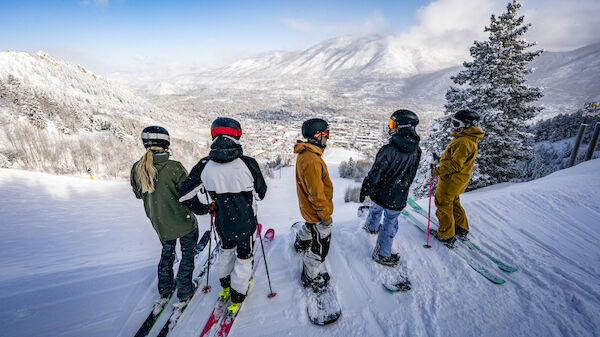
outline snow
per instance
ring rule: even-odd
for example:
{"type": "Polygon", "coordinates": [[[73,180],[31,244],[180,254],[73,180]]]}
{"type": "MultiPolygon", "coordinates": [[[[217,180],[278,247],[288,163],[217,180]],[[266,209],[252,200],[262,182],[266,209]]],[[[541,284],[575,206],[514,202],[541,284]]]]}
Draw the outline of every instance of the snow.
{"type": "MultiPolygon", "coordinates": [[[[494,285],[466,265],[464,261],[434,241],[430,250],[424,249],[425,235],[408,220],[400,217],[400,228],[394,243],[412,282],[412,291],[405,293],[388,293],[381,284],[394,270],[376,264],[369,258],[376,239],[361,230],[362,220],[356,217],[357,204],[342,202],[346,187],[357,183],[337,177],[337,159],[328,163],[335,190],[331,249],[326,262],[343,311],[342,317],[330,326],[320,327],[310,324],[306,312],[306,292],[299,286],[300,258],[293,250],[291,225],[300,219],[295,188],[294,167],[287,167],[267,181],[269,188],[266,199],[259,203],[259,221],[277,232],[267,257],[275,298],[267,299],[269,291],[263,265],[259,267],[247,299],[231,331],[231,336],[523,336],[600,336],[600,293],[597,289],[600,273],[599,231],[600,217],[599,179],[600,160],[593,160],[527,183],[505,183],[464,194],[461,198],[470,220],[472,240],[504,261],[518,266],[519,272],[505,274],[485,258],[469,253],[492,272],[508,280],[504,285],[494,285]]],[[[132,336],[146,316],[156,295],[156,266],[160,253],[160,244],[144,213],[142,203],[133,197],[127,181],[102,181],[15,170],[0,169],[0,264],[4,267],[0,279],[0,323],[6,336],[132,336]]],[[[212,308],[219,287],[216,273],[210,272],[213,289],[209,294],[197,293],[171,336],[198,336],[212,308]]],[[[200,231],[208,229],[208,218],[203,216],[199,218],[200,231]]],[[[419,200],[426,209],[427,200],[419,200]]]]}

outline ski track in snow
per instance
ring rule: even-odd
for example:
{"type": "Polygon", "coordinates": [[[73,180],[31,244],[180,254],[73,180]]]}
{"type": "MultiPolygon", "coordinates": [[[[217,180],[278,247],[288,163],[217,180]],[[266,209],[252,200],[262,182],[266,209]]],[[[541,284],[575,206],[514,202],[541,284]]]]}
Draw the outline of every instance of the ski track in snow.
{"type": "MultiPolygon", "coordinates": [[[[469,217],[472,241],[502,261],[520,268],[516,273],[504,273],[486,257],[466,248],[466,254],[506,281],[504,285],[494,285],[469,267],[460,257],[432,239],[432,249],[422,248],[427,236],[401,215],[393,249],[401,254],[401,264],[412,284],[412,291],[392,293],[385,290],[381,283],[392,278],[398,270],[378,265],[370,259],[377,235],[369,235],[361,228],[365,218],[356,218],[357,203],[343,203],[345,188],[358,183],[338,177],[336,163],[328,163],[335,189],[332,240],[326,264],[342,308],[342,316],[336,323],[322,327],[311,324],[306,313],[307,291],[300,285],[301,257],[293,248],[294,235],[290,225],[300,220],[294,181],[294,167],[287,168],[268,181],[269,189],[266,199],[259,203],[259,220],[265,229],[272,227],[276,233],[267,257],[275,298],[266,298],[269,291],[263,260],[255,261],[259,265],[246,301],[229,336],[458,336],[600,336],[600,292],[596,289],[600,278],[600,235],[599,160],[594,160],[531,182],[492,186],[462,195],[461,201],[469,217]]],[[[148,313],[156,296],[156,267],[160,254],[160,244],[144,213],[141,201],[135,199],[127,182],[109,182],[2,169],[0,175],[0,237],[2,273],[0,277],[0,322],[7,336],[132,336],[148,313]]],[[[198,291],[170,336],[199,336],[220,291],[217,272],[213,266],[209,280],[212,290],[206,294],[198,291]]],[[[200,231],[208,229],[208,216],[199,217],[200,231]]],[[[415,217],[426,224],[427,219],[413,212],[415,217]]],[[[417,201],[426,209],[428,199],[417,201]]],[[[200,287],[207,281],[203,276],[200,287]]]]}

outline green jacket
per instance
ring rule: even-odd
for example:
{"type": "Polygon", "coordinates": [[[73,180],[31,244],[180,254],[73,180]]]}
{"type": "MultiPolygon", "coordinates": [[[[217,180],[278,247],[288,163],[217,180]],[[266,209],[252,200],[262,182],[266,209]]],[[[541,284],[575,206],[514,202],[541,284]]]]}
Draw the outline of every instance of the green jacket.
{"type": "Polygon", "coordinates": [[[152,193],[143,193],[137,170],[137,166],[139,161],[134,164],[131,171],[131,185],[136,198],[143,199],[145,211],[160,239],[165,241],[179,238],[191,232],[197,225],[197,221],[196,216],[178,201],[178,192],[180,183],[187,177],[187,172],[180,162],[169,160],[169,154],[154,154],[152,159],[157,170],[157,177],[155,183],[155,191],[152,193]]]}
{"type": "Polygon", "coordinates": [[[480,128],[473,126],[459,132],[452,132],[453,138],[441,156],[439,166],[432,171],[433,175],[440,177],[440,183],[437,188],[442,193],[455,195],[462,194],[467,188],[473,169],[478,150],[478,142],[482,139],[485,134],[480,128]]]}

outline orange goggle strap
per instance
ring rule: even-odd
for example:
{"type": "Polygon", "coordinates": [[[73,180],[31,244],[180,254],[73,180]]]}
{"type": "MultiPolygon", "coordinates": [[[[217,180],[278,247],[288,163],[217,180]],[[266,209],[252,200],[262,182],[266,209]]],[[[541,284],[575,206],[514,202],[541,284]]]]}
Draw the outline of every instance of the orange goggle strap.
{"type": "Polygon", "coordinates": [[[211,130],[211,137],[213,138],[217,136],[218,135],[241,136],[242,134],[242,129],[236,129],[228,127],[217,127],[211,130]]]}
{"type": "Polygon", "coordinates": [[[318,138],[322,136],[328,138],[329,138],[330,133],[329,130],[325,130],[325,131],[315,133],[314,136],[314,138],[318,138]]]}

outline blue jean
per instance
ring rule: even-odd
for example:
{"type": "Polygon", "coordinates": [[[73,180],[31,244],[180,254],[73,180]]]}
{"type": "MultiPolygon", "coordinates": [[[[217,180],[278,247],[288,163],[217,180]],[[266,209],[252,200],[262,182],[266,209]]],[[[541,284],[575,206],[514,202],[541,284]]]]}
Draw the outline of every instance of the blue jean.
{"type": "MultiPolygon", "coordinates": [[[[192,276],[194,268],[194,263],[195,249],[198,239],[198,228],[196,227],[193,231],[180,238],[179,237],[182,254],[182,256],[177,275],[177,294],[180,299],[188,297],[193,293],[192,276]]],[[[175,288],[173,267],[175,256],[176,239],[165,241],[161,240],[162,248],[161,258],[158,267],[158,290],[161,295],[168,293],[175,288]]]]}
{"type": "Polygon", "coordinates": [[[379,231],[377,241],[379,245],[379,255],[386,257],[391,256],[391,251],[393,240],[398,230],[398,222],[397,220],[401,212],[384,208],[374,203],[373,202],[369,209],[368,221],[369,223],[369,231],[379,231]],[[383,223],[379,229],[382,212],[384,215],[383,223]]]}

